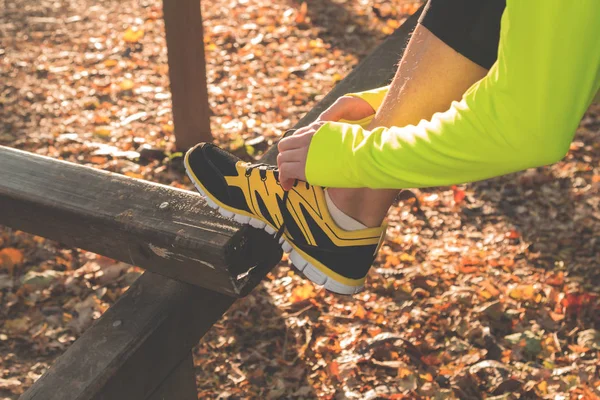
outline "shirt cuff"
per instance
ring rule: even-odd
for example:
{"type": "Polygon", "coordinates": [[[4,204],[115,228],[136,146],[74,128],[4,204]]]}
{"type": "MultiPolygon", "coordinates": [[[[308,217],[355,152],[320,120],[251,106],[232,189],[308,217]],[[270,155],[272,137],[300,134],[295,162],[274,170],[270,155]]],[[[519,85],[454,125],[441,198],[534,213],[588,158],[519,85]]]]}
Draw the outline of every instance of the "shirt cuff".
{"type": "Polygon", "coordinates": [[[305,172],[307,180],[310,184],[325,187],[341,187],[345,188],[358,187],[355,182],[353,171],[356,167],[352,161],[352,155],[354,148],[354,144],[362,135],[363,129],[358,125],[336,122],[327,122],[321,126],[313,136],[308,151],[305,172]]]}
{"type": "Polygon", "coordinates": [[[348,96],[360,98],[364,100],[372,107],[375,112],[379,109],[386,95],[389,90],[389,86],[384,86],[386,87],[382,87],[361,92],[345,94],[348,96]]]}

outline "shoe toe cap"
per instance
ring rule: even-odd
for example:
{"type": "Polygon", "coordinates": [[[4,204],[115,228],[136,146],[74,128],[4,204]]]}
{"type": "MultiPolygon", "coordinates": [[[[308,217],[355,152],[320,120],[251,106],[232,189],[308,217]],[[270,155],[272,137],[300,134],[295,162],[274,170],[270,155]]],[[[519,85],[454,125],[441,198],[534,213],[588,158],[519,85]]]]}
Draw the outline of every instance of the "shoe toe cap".
{"type": "Polygon", "coordinates": [[[187,156],[186,168],[202,185],[207,190],[221,201],[227,202],[228,198],[227,184],[224,177],[237,175],[236,164],[240,159],[210,143],[201,143],[188,151],[187,156]]]}

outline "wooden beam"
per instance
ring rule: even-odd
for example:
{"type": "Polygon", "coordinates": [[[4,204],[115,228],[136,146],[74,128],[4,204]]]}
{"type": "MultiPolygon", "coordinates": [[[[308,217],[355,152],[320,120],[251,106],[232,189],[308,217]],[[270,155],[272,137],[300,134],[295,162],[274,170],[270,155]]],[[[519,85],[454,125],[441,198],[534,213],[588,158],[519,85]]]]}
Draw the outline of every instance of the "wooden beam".
{"type": "Polygon", "coordinates": [[[198,396],[195,371],[194,366],[193,354],[191,353],[182,361],[160,385],[155,391],[147,400],[198,400],[198,396]]]}
{"type": "Polygon", "coordinates": [[[172,107],[177,149],[186,150],[199,142],[212,142],[210,127],[210,110],[208,101],[202,19],[201,15],[200,0],[163,0],[163,6],[169,69],[170,84],[172,96],[172,107]]]}
{"type": "MultiPolygon", "coordinates": [[[[130,288],[98,321],[83,334],[21,398],[21,400],[145,400],[161,389],[163,384],[179,366],[189,362],[190,350],[234,302],[234,298],[146,272],[130,288]]],[[[187,399],[184,397],[164,397],[164,399],[187,399]]],[[[182,379],[188,379],[183,376],[178,381],[183,385],[182,379]]]]}
{"type": "MultiPolygon", "coordinates": [[[[340,97],[348,93],[363,91],[387,85],[390,83],[395,74],[399,61],[403,54],[411,34],[416,26],[423,7],[414,14],[380,45],[360,63],[339,83],[313,108],[293,127],[296,129],[306,126],[315,121],[317,117],[340,97]]],[[[276,164],[277,146],[272,146],[264,155],[260,162],[276,164]]]]}
{"type": "Polygon", "coordinates": [[[0,224],[49,238],[70,246],[81,248],[123,261],[178,280],[234,296],[244,296],[281,258],[281,248],[266,232],[248,227],[241,228],[238,224],[223,218],[207,206],[198,194],[121,175],[0,146],[0,224]],[[254,268],[259,264],[265,265],[265,269],[254,268]]]}

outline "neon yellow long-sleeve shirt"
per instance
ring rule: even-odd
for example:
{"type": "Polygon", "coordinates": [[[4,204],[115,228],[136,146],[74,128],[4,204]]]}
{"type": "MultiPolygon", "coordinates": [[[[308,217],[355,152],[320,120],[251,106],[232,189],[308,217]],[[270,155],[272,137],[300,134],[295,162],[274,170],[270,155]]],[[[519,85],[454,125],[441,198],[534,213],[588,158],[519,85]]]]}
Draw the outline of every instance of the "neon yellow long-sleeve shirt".
{"type": "MultiPolygon", "coordinates": [[[[434,115],[430,121],[423,120],[416,126],[377,128],[369,132],[357,124],[330,122],[323,125],[312,138],[307,159],[306,174],[309,184],[331,187],[412,188],[455,184],[480,180],[558,161],[564,157],[580,120],[600,87],[600,0],[595,0],[507,0],[507,6],[502,17],[498,59],[485,78],[474,84],[465,94],[460,102],[453,102],[449,110],[434,115]]],[[[374,91],[371,104],[378,107],[385,93],[382,88],[374,91]]]]}

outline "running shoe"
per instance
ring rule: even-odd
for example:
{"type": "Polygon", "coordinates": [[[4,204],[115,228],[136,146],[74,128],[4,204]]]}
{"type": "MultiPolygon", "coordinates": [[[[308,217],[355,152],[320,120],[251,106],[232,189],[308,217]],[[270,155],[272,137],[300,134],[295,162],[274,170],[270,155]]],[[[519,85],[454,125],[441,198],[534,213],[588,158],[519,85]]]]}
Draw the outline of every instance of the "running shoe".
{"type": "Polygon", "coordinates": [[[355,294],[363,289],[366,276],[375,258],[385,232],[385,226],[354,231],[345,231],[338,227],[329,213],[323,188],[298,181],[290,191],[284,191],[279,182],[279,173],[276,166],[248,163],[210,143],[200,143],[188,151],[185,157],[185,168],[190,179],[209,205],[224,216],[240,223],[263,229],[275,236],[295,267],[314,283],[338,294],[355,294]]]}

